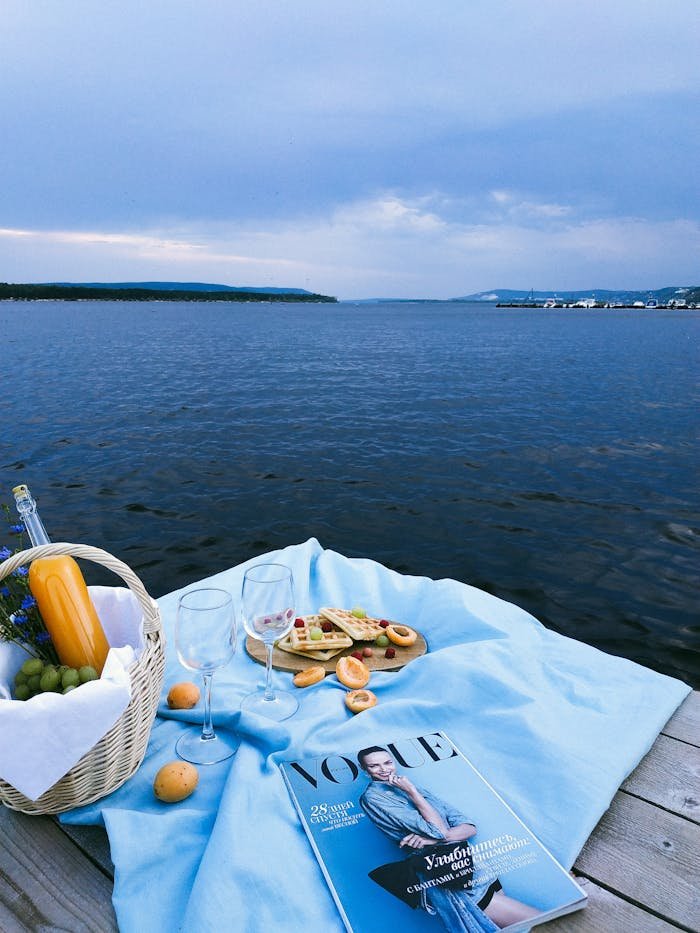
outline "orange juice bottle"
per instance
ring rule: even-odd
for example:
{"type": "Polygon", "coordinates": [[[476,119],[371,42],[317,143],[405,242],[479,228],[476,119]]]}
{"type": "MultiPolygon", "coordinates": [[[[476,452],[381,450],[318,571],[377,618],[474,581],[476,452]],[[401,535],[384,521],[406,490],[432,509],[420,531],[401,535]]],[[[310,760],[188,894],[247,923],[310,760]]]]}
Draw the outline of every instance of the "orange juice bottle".
{"type": "MultiPolygon", "coordinates": [[[[73,668],[89,665],[100,674],[105,662],[109,646],[80,569],[74,559],[66,554],[35,559],[29,566],[29,588],[37,602],[39,610],[61,663],[73,668]]],[[[21,485],[13,489],[17,507],[33,546],[51,543],[49,539],[27,486],[21,485]]]]}

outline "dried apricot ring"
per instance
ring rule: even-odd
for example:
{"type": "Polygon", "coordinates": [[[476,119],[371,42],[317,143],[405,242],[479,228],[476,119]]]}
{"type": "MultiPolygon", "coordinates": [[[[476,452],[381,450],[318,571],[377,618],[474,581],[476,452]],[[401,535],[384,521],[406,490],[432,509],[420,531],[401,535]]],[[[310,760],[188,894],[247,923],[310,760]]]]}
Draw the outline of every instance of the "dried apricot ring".
{"type": "Polygon", "coordinates": [[[358,689],[366,686],[370,678],[370,670],[362,661],[351,655],[339,658],[336,667],[336,675],[339,681],[346,686],[354,689],[358,689]]]}
{"type": "Polygon", "coordinates": [[[372,691],[365,689],[359,689],[348,692],[345,697],[345,705],[354,713],[358,713],[364,710],[372,707],[377,704],[377,697],[372,691]]]}
{"type": "Polygon", "coordinates": [[[385,628],[386,634],[390,641],[399,646],[411,646],[417,641],[417,635],[416,631],[405,625],[391,624],[385,628]]]}
{"type": "Polygon", "coordinates": [[[301,688],[309,686],[319,682],[325,677],[325,669],[320,666],[312,666],[301,671],[296,674],[293,679],[294,685],[301,688]]]}

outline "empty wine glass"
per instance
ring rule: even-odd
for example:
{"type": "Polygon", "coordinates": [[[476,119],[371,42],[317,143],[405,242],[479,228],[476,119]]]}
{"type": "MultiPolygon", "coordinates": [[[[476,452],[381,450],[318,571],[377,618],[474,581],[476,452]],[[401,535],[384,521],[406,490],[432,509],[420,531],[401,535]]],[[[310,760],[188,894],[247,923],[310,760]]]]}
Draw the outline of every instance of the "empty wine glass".
{"type": "Polygon", "coordinates": [[[197,764],[212,764],[230,758],[238,749],[240,741],[237,736],[229,733],[225,736],[215,734],[211,716],[211,692],[213,673],[231,660],[236,648],[236,626],[232,600],[228,592],[215,588],[197,588],[182,594],[179,599],[176,622],[175,637],[178,656],[182,665],[190,670],[200,672],[203,678],[204,708],[204,719],[201,734],[185,733],[176,743],[176,753],[185,760],[197,764]]]}
{"type": "Polygon", "coordinates": [[[242,588],[242,613],[245,629],[250,636],[263,642],[266,648],[266,681],[264,690],[251,693],[242,700],[241,708],[277,721],[290,717],[298,708],[298,699],[286,691],[273,691],[271,682],[272,662],[274,642],[287,634],[293,625],[295,615],[292,573],[288,567],[275,563],[264,563],[253,566],[245,572],[242,588]]]}

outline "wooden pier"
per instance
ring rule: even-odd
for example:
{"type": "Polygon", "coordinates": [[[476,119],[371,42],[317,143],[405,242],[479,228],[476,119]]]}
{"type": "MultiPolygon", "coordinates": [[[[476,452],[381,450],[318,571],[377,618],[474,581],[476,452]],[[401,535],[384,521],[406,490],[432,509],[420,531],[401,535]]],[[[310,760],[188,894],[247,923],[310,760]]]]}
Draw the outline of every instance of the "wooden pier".
{"type": "MultiPolygon", "coordinates": [[[[551,933],[700,933],[700,691],[693,692],[669,721],[644,759],[624,783],[578,857],[573,872],[588,893],[588,908],[536,928],[551,933]]],[[[106,834],[95,827],[62,827],[51,817],[26,816],[0,806],[0,932],[5,933],[47,933],[57,931],[109,933],[118,929],[111,903],[113,872],[106,834]]]]}

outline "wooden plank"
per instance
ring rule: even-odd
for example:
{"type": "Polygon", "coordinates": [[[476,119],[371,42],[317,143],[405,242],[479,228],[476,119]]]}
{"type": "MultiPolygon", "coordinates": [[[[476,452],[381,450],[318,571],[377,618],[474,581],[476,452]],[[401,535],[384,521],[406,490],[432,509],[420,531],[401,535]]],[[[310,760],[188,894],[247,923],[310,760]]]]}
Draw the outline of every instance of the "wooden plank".
{"type": "Polygon", "coordinates": [[[641,908],[624,900],[584,878],[576,878],[589,897],[587,905],[584,909],[549,922],[538,927],[544,933],[632,933],[678,933],[680,928],[648,913],[641,908]]]}
{"type": "Polygon", "coordinates": [[[649,753],[623,784],[622,789],[695,822],[700,824],[700,747],[692,746],[666,735],[660,735],[649,753]]]}
{"type": "Polygon", "coordinates": [[[60,829],[109,877],[114,878],[114,867],[111,857],[109,842],[106,831],[100,826],[64,825],[60,824],[60,829]]]}
{"type": "Polygon", "coordinates": [[[0,806],[0,929],[5,933],[34,933],[38,931],[69,930],[73,933],[109,933],[118,929],[111,902],[112,882],[84,856],[49,817],[27,816],[0,806]]]}
{"type": "Polygon", "coordinates": [[[699,930],[700,920],[700,826],[686,819],[674,815],[626,793],[618,793],[609,809],[584,847],[575,865],[575,870],[593,881],[617,892],[624,898],[640,905],[644,905],[654,913],[687,930],[699,930]]]}
{"type": "Polygon", "coordinates": [[[700,745],[700,691],[693,691],[684,701],[661,731],[664,734],[696,746],[700,745]]]}

